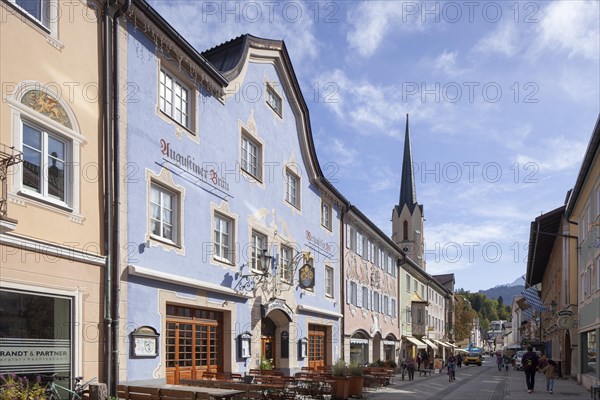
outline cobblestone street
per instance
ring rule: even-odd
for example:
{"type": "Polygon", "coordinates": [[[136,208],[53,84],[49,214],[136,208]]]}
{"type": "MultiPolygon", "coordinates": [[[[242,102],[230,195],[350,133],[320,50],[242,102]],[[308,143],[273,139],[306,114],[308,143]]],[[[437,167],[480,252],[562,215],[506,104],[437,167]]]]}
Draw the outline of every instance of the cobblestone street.
{"type": "Polygon", "coordinates": [[[537,374],[534,393],[528,393],[526,389],[524,373],[520,371],[498,371],[491,358],[486,357],[482,367],[472,366],[464,367],[457,369],[456,380],[449,384],[446,374],[435,374],[431,377],[422,377],[416,376],[414,381],[403,381],[397,376],[389,387],[368,393],[365,397],[370,400],[395,400],[404,399],[435,400],[529,400],[550,399],[571,399],[576,398],[589,399],[590,395],[583,387],[573,380],[556,380],[553,395],[546,391],[546,383],[543,374],[537,374]]]}

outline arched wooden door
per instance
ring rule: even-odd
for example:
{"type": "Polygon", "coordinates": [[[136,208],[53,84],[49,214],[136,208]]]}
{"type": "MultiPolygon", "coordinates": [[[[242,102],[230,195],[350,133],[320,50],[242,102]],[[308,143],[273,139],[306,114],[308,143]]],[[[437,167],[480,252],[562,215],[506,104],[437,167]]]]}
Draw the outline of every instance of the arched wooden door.
{"type": "Polygon", "coordinates": [[[223,326],[223,314],[219,312],[180,306],[168,305],[167,310],[166,333],[166,379],[168,384],[179,384],[181,379],[201,379],[203,372],[222,372],[223,354],[222,332],[223,326]]]}

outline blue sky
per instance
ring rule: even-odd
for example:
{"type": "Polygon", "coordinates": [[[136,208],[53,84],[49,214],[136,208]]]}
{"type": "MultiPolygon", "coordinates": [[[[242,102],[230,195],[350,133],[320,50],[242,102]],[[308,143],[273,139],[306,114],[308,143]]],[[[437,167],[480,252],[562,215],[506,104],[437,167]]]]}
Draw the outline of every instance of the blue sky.
{"type": "Polygon", "coordinates": [[[263,38],[284,39],[310,112],[318,157],[325,174],[345,196],[385,232],[391,234],[391,211],[398,201],[406,113],[410,114],[410,125],[418,202],[424,205],[427,270],[430,274],[455,273],[457,286],[473,291],[511,282],[525,272],[530,223],[536,216],[563,205],[567,191],[573,186],[600,108],[600,1],[565,1],[429,2],[399,1],[215,2],[159,0],[149,2],[200,52],[246,32],[263,38]]]}

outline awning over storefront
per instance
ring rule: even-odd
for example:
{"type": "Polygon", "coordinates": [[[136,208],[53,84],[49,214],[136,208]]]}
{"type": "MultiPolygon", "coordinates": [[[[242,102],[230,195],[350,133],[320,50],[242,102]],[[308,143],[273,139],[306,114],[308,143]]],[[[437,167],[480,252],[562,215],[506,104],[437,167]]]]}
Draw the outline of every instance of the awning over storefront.
{"type": "Polygon", "coordinates": [[[449,342],[443,342],[448,345],[449,345],[449,346],[454,348],[459,347],[449,342]]]}
{"type": "Polygon", "coordinates": [[[351,344],[368,344],[368,339],[358,338],[351,338],[350,341],[351,344]]]}
{"type": "Polygon", "coordinates": [[[451,348],[452,347],[451,345],[435,339],[433,339],[433,341],[445,347],[451,348]]]}
{"type": "Polygon", "coordinates": [[[413,337],[408,337],[408,336],[404,338],[406,339],[413,344],[418,348],[426,348],[427,346],[426,344],[417,339],[413,337]]]}
{"type": "Polygon", "coordinates": [[[435,350],[437,350],[438,346],[438,345],[432,342],[428,339],[427,338],[423,338],[422,341],[426,343],[430,347],[435,350]]]}
{"type": "Polygon", "coordinates": [[[395,341],[391,340],[383,340],[383,344],[386,345],[395,345],[396,343],[395,341]]]}

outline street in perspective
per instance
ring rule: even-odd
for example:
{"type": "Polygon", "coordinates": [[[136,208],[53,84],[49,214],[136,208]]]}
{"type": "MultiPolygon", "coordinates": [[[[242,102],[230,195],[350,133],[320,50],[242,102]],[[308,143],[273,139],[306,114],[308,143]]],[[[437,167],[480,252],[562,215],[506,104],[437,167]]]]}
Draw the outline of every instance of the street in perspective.
{"type": "Polygon", "coordinates": [[[319,400],[376,399],[461,400],[600,399],[600,0],[0,0],[0,400],[319,400]]]}

